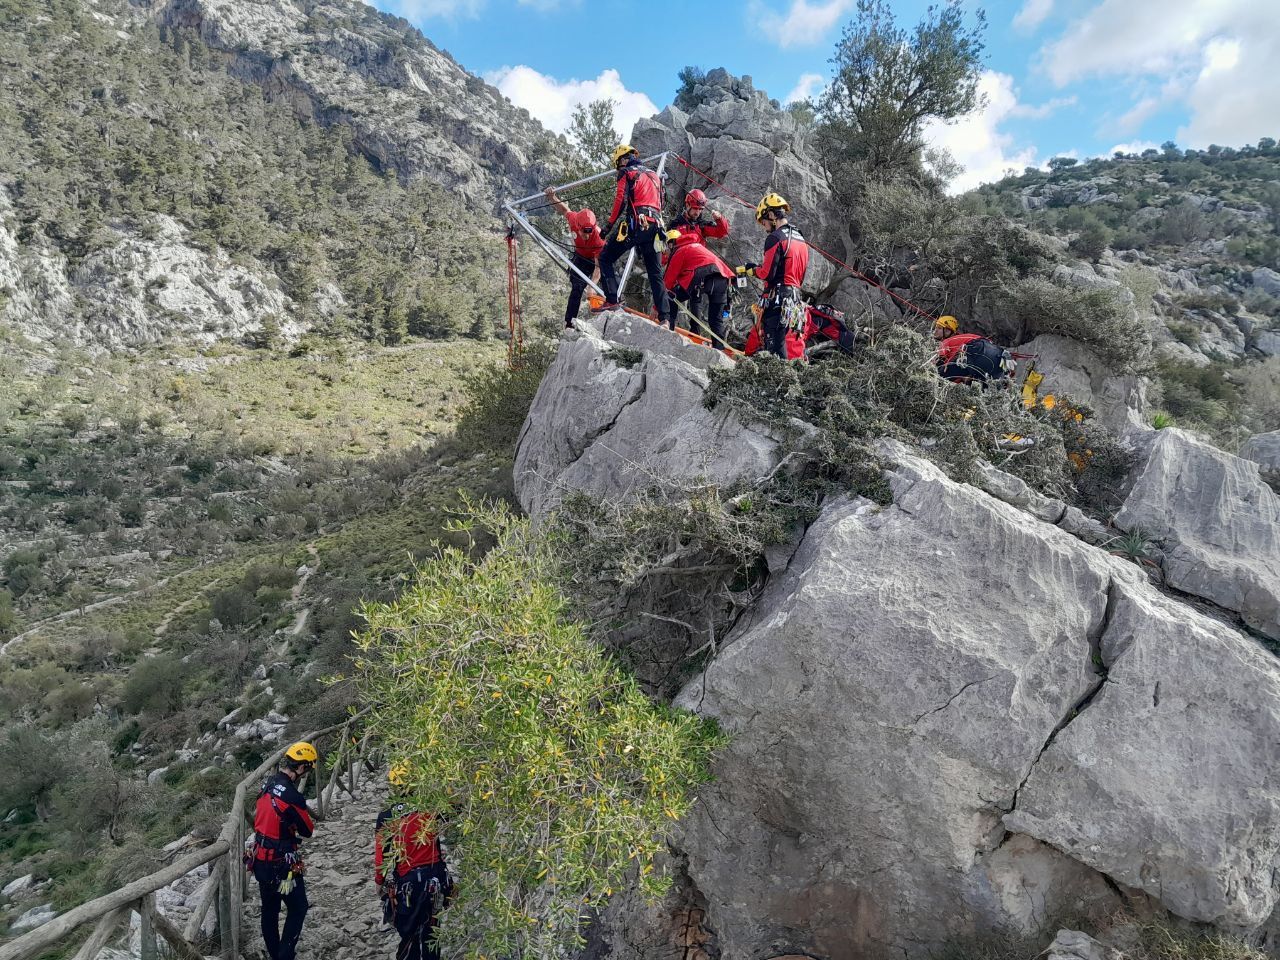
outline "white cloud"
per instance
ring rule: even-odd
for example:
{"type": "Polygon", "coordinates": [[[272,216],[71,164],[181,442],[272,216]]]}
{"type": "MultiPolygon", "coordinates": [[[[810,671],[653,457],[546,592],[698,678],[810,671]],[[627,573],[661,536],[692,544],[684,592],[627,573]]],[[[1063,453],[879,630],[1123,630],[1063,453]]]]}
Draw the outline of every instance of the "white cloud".
{"type": "Polygon", "coordinates": [[[1024,33],[1032,33],[1048,16],[1052,12],[1053,0],[1027,0],[1013,19],[1012,24],[1015,30],[1024,33]]]}
{"type": "Polygon", "coordinates": [[[786,105],[801,100],[811,99],[820,94],[825,86],[825,79],[822,75],[814,73],[804,73],[799,78],[794,88],[788,93],[783,102],[786,105]]]}
{"type": "Polygon", "coordinates": [[[784,48],[813,45],[824,41],[828,33],[840,18],[854,7],[854,0],[828,0],[824,2],[811,3],[806,0],[791,0],[791,6],[783,16],[759,3],[753,3],[752,9],[756,14],[759,26],[764,35],[784,48]]]}
{"type": "Polygon", "coordinates": [[[1016,104],[1010,112],[1011,116],[1028,119],[1045,119],[1063,108],[1076,105],[1079,97],[1073,95],[1068,97],[1054,98],[1042,104],[1034,106],[1026,104],[1016,104]]]}
{"type": "Polygon", "coordinates": [[[624,139],[628,138],[636,121],[659,112],[656,106],[644,93],[627,90],[616,69],[607,69],[594,79],[561,81],[523,65],[504,67],[486,74],[484,79],[497,88],[517,106],[525,108],[547,128],[562,134],[568,129],[574,107],[598,99],[611,99],[615,101],[615,127],[624,139]]]}
{"type": "Polygon", "coordinates": [[[1142,140],[1132,142],[1118,143],[1111,147],[1106,156],[1110,157],[1116,153],[1136,154],[1140,154],[1149,149],[1160,149],[1158,144],[1150,141],[1142,140]]]}
{"type": "Polygon", "coordinates": [[[1273,3],[1247,0],[1102,0],[1071,23],[1062,36],[1042,49],[1043,66],[1058,86],[1091,77],[1127,77],[1133,81],[1134,106],[1114,123],[1117,132],[1135,132],[1157,109],[1179,104],[1189,112],[1188,122],[1178,131],[1178,139],[1198,148],[1212,142],[1235,145],[1272,134],[1276,103],[1280,101],[1280,23],[1273,3]],[[1154,81],[1164,84],[1157,100],[1147,89],[1154,81]]]}
{"type": "Polygon", "coordinates": [[[1276,106],[1280,101],[1280,17],[1274,17],[1268,30],[1256,29],[1235,39],[1211,43],[1205,50],[1203,66],[1192,85],[1186,99],[1192,113],[1188,123],[1177,131],[1176,140],[1188,146],[1203,148],[1212,143],[1234,146],[1251,143],[1264,136],[1276,136],[1276,106]]]}
{"type": "Polygon", "coordinates": [[[1159,110],[1163,102],[1162,98],[1150,96],[1143,98],[1114,122],[1110,127],[1122,134],[1131,134],[1140,129],[1147,120],[1159,110]]]}
{"type": "Polygon", "coordinates": [[[1018,104],[1012,76],[986,69],[980,78],[979,89],[987,98],[983,107],[949,124],[936,121],[926,126],[925,137],[932,147],[946,149],[966,169],[948,187],[948,192],[957,193],[971,189],[982,183],[1000,179],[1008,170],[1020,171],[1025,167],[1036,163],[1035,147],[1016,148],[1013,136],[998,129],[1003,121],[1017,115],[1018,104]]]}
{"type": "Polygon", "coordinates": [[[461,17],[470,18],[478,17],[486,4],[486,0],[399,0],[395,11],[401,16],[415,22],[431,18],[457,19],[461,17]]]}

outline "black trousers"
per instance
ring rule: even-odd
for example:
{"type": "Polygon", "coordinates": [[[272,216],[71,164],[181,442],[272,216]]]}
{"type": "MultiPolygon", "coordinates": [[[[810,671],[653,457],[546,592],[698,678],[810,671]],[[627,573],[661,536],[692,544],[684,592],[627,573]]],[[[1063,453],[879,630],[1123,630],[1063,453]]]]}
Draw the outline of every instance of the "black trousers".
{"type": "Polygon", "coordinates": [[[687,305],[689,310],[704,328],[703,332],[709,331],[717,347],[722,347],[724,334],[723,316],[729,293],[729,281],[713,267],[707,266],[695,272],[687,305]],[[701,315],[702,298],[705,294],[708,301],[707,319],[703,321],[701,315]]]}
{"type": "Polygon", "coordinates": [[[653,245],[659,225],[654,221],[648,226],[629,234],[625,240],[610,239],[601,253],[599,263],[601,275],[600,280],[606,300],[610,302],[618,302],[618,280],[615,270],[615,261],[634,246],[642,259],[650,284],[654,306],[660,319],[667,320],[672,313],[667,300],[659,254],[653,245]]]}
{"type": "MultiPolygon", "coordinates": [[[[569,278],[571,287],[565,314],[565,327],[571,326],[573,320],[577,317],[581,304],[582,296],[587,287],[587,282],[575,272],[570,269],[569,278]]],[[[571,259],[572,264],[589,278],[592,273],[597,261],[583,256],[575,252],[571,259]]]]}
{"type": "Polygon", "coordinates": [[[787,359],[785,340],[787,330],[783,322],[781,305],[765,309],[762,315],[763,337],[765,350],[783,359],[787,359]]]}
{"type": "Polygon", "coordinates": [[[415,869],[396,879],[387,907],[390,920],[401,937],[395,960],[440,960],[440,953],[431,938],[438,921],[433,908],[433,899],[429,887],[433,878],[447,891],[448,878],[442,864],[415,869]]]}
{"type": "Polygon", "coordinates": [[[261,899],[261,924],[263,939],[270,960],[294,960],[298,943],[309,904],[306,894],[304,878],[300,876],[295,877],[293,887],[288,895],[280,895],[279,885],[289,869],[283,864],[259,861],[254,864],[254,877],[258,881],[261,899]],[[283,903],[287,911],[283,933],[280,932],[279,923],[280,908],[283,903]]]}

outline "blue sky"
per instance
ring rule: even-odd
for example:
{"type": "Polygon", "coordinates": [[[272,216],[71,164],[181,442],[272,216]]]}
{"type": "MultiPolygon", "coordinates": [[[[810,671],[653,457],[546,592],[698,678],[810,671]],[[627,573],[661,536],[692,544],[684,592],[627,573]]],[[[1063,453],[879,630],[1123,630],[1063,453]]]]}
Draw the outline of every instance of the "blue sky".
{"type": "MultiPolygon", "coordinates": [[[[983,109],[953,125],[931,129],[930,139],[951,151],[967,170],[954,186],[966,188],[1057,155],[1090,156],[1157,145],[1171,138],[1182,146],[1241,145],[1265,136],[1280,137],[1280,4],[1273,0],[1004,0],[987,4],[987,57],[982,84],[988,102],[983,109]]],[[[853,16],[855,0],[749,0],[739,3],[654,0],[375,0],[374,5],[407,18],[472,72],[480,74],[554,130],[563,130],[574,104],[607,95],[619,102],[620,133],[627,134],[634,119],[663,108],[674,96],[677,70],[689,64],[753,76],[755,85],[779,100],[820,89],[830,74],[829,60],[843,25],[853,16]]],[[[922,0],[902,0],[893,4],[901,25],[913,26],[928,4],[922,0]]]]}

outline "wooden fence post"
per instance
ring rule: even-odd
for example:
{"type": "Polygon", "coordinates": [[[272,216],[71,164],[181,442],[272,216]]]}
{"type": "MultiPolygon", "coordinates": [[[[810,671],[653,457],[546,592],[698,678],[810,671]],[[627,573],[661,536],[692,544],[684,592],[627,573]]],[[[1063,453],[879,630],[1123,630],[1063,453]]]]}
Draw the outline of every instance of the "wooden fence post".
{"type": "Polygon", "coordinates": [[[137,907],[140,917],[140,960],[159,960],[153,921],[154,905],[154,894],[147,894],[138,902],[137,907]]]}

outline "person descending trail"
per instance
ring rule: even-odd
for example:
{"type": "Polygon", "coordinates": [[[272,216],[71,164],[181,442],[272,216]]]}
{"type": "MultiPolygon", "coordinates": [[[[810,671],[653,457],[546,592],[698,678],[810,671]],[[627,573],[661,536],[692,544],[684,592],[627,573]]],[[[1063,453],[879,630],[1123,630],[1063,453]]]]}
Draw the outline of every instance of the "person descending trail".
{"type": "Polygon", "coordinates": [[[705,193],[699,189],[693,189],[685,197],[683,210],[669,225],[669,229],[677,229],[684,233],[696,231],[700,239],[704,244],[707,240],[727,237],[730,231],[729,222],[719,211],[709,210],[705,193]],[[710,213],[710,220],[705,216],[710,213]]]}
{"type": "Polygon", "coordinates": [[[789,203],[775,192],[764,196],[756,207],[756,221],[767,231],[762,264],[748,263],[737,269],[739,275],[750,274],[765,281],[764,291],[758,302],[765,350],[784,359],[788,358],[786,339],[788,332],[802,334],[805,321],[805,312],[800,289],[807,272],[810,250],[799,230],[788,223],[789,203]]]}
{"type": "Polygon", "coordinates": [[[314,824],[305,799],[297,788],[297,782],[314,769],[318,755],[313,745],[299,741],[288,748],[277,772],[265,780],[255,806],[253,841],[245,863],[258,882],[261,898],[261,927],[265,947],[270,960],[294,960],[305,917],[309,907],[305,887],[304,866],[299,849],[301,840],[313,836],[314,824]],[[282,902],[287,911],[283,934],[278,924],[282,902]]]}
{"type": "Polygon", "coordinates": [[[659,320],[667,320],[670,311],[662,278],[659,250],[661,224],[662,188],[658,175],[640,162],[638,152],[630,144],[620,144],[613,152],[613,161],[617,171],[617,187],[606,233],[608,239],[599,259],[601,283],[606,301],[602,309],[614,309],[620,305],[615,263],[622,254],[635,247],[644,263],[659,320]]]}
{"type": "MultiPolygon", "coordinates": [[[[580,272],[595,281],[599,274],[597,259],[606,244],[599,230],[595,214],[588,206],[574,213],[567,203],[559,199],[553,187],[548,187],[544,192],[557,212],[566,218],[574,243],[574,252],[571,262],[580,272]]],[[[569,270],[570,291],[565,314],[565,329],[571,329],[578,314],[583,293],[587,287],[586,280],[573,270],[569,270]]]]}
{"type": "Polygon", "coordinates": [[[1016,373],[1016,363],[1009,351],[979,334],[958,334],[958,322],[954,316],[943,315],[934,323],[932,335],[938,345],[934,360],[940,376],[954,383],[986,383],[1006,380],[1016,373]]]}
{"type": "Polygon", "coordinates": [[[414,809],[407,800],[409,770],[404,764],[393,764],[388,773],[394,803],[379,814],[376,822],[374,851],[375,879],[383,904],[384,922],[393,924],[400,936],[396,960],[441,960],[433,935],[441,913],[451,897],[453,885],[434,826],[434,817],[414,809]]]}
{"type": "MultiPolygon", "coordinates": [[[[729,295],[729,282],[734,275],[732,269],[701,242],[700,234],[695,230],[688,232],[672,230],[666,234],[669,249],[664,280],[665,288],[679,301],[684,301],[697,323],[710,333],[715,347],[725,346],[723,320],[729,295]],[[708,302],[707,318],[704,322],[700,313],[704,293],[708,302]]],[[[673,307],[668,317],[669,327],[675,328],[675,311],[673,307]]]]}

